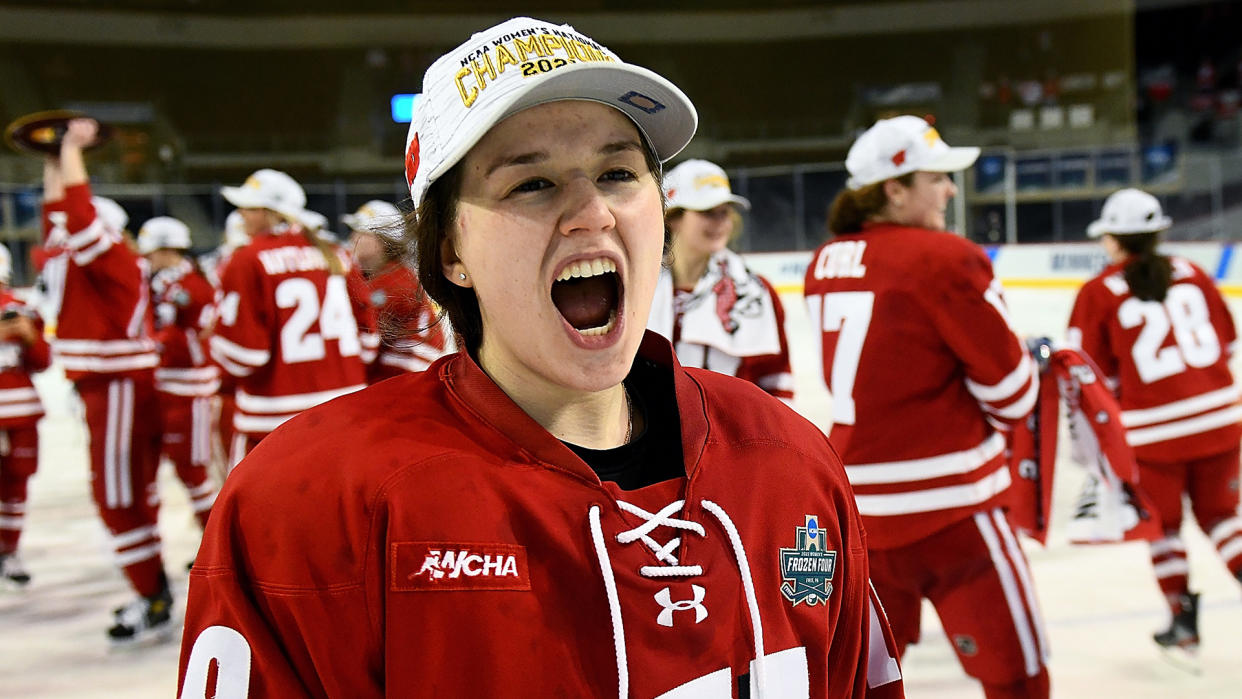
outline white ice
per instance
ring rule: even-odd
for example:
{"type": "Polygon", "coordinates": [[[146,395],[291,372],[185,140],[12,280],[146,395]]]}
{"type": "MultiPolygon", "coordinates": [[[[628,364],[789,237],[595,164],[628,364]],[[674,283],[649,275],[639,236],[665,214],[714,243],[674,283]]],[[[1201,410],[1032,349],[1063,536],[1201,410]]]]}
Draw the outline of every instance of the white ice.
{"type": "MultiPolygon", "coordinates": [[[[104,636],[113,608],[129,600],[132,593],[113,564],[89,494],[84,430],[68,384],[55,368],[37,379],[49,416],[42,422],[40,472],[33,478],[22,552],[34,580],[27,591],[0,591],[0,697],[149,698],[175,696],[179,642],[122,650],[110,650],[104,636]]],[[[1242,589],[1227,573],[1206,538],[1188,522],[1183,532],[1189,551],[1192,587],[1203,593],[1200,621],[1202,675],[1193,675],[1163,662],[1149,635],[1167,624],[1167,614],[1142,543],[1086,547],[1067,545],[1063,527],[1082,478],[1081,470],[1063,456],[1059,462],[1051,537],[1046,549],[1028,541],[1026,546],[1051,645],[1050,665],[1054,697],[1101,699],[1116,697],[1242,697],[1242,589]]],[[[930,605],[924,608],[923,639],[909,650],[902,665],[911,699],[967,699],[983,696],[975,683],[964,675],[930,605]]],[[[161,528],[166,548],[165,561],[180,613],[187,579],[185,565],[193,556],[199,535],[183,489],[166,463],[159,479],[163,498],[161,528]]],[[[1009,289],[1007,295],[1015,325],[1022,334],[1061,337],[1072,300],[1073,291],[1009,289]]],[[[798,295],[784,296],[796,376],[806,377],[812,360],[806,315],[798,295]]],[[[797,407],[818,424],[827,425],[829,399],[824,389],[799,379],[797,407]]],[[[1236,317],[1242,321],[1242,301],[1229,301],[1236,317]]]]}

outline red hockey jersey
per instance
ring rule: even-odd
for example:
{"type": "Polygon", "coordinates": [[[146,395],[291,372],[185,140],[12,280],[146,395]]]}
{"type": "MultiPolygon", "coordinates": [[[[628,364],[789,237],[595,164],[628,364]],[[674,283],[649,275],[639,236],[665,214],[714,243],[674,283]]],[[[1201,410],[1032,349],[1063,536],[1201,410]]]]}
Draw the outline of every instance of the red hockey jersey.
{"type": "Polygon", "coordinates": [[[220,370],[207,356],[203,335],[214,324],[215,290],[189,261],[183,261],[178,265],[166,268],[155,274],[151,282],[153,301],[155,305],[156,339],[160,347],[160,363],[155,373],[157,391],[186,396],[212,396],[218,391],[220,384],[220,370]]]}
{"type": "Polygon", "coordinates": [[[776,291],[766,279],[750,271],[737,253],[727,249],[716,253],[709,260],[706,272],[693,289],[674,289],[672,273],[664,269],[657,286],[647,327],[671,340],[683,366],[702,368],[745,379],[792,406],[795,388],[785,327],[784,309],[776,291]]]}
{"type": "Polygon", "coordinates": [[[64,200],[44,202],[44,232],[48,257],[42,272],[57,330],[51,349],[71,381],[95,375],[119,375],[150,372],[159,362],[155,343],[151,336],[151,319],[146,261],[124,244],[120,232],[109,229],[95,213],[89,183],[67,187],[64,200]]]}
{"type": "Polygon", "coordinates": [[[865,537],[840,463],[818,429],[743,381],[678,366],[667,343],[649,333],[639,356],[669,372],[679,410],[687,476],[628,492],[605,483],[569,449],[518,408],[465,353],[451,354],[420,373],[401,376],[302,414],[268,437],[233,471],[220,494],[191,575],[180,677],[182,697],[203,697],[212,685],[234,697],[735,697],[749,685],[749,696],[830,698],[903,695],[891,637],[869,586],[865,537]]]}
{"type": "Polygon", "coordinates": [[[227,371],[237,377],[235,430],[253,436],[265,435],[298,412],[366,386],[366,365],[374,359],[379,340],[364,281],[349,256],[337,247],[336,251],[347,274],[330,274],[324,254],[296,228],[285,232],[258,236],[235,252],[223,272],[217,327],[210,340],[211,356],[227,371]]]}
{"type": "Polygon", "coordinates": [[[816,251],[805,277],[805,294],[822,363],[816,366],[832,396],[833,427],[829,436],[846,465],[873,548],[892,548],[915,541],[967,516],[999,505],[1012,481],[1004,456],[1005,436],[996,430],[1027,416],[1039,392],[1037,370],[1024,345],[1011,328],[998,281],[983,250],[954,234],[884,224],[869,226],[861,233],[835,237],[816,251]]]}
{"type": "Polygon", "coordinates": [[[1237,446],[1242,434],[1242,405],[1228,365],[1237,337],[1234,322],[1223,299],[1210,278],[1189,260],[1173,257],[1173,279],[1164,301],[1142,301],[1132,296],[1124,277],[1124,262],[1110,266],[1083,285],[1074,303],[1066,338],[1069,345],[1081,348],[1100,368],[1117,392],[1128,440],[1140,461],[1177,462],[1220,453],[1237,446]]]}
{"type": "Polygon", "coordinates": [[[381,342],[377,358],[370,366],[368,382],[373,383],[405,373],[423,371],[434,361],[452,349],[453,343],[446,319],[437,321],[435,308],[423,292],[415,274],[408,267],[394,260],[379,271],[370,281],[370,300],[377,313],[381,342]]]}
{"type": "Polygon", "coordinates": [[[44,415],[44,410],[31,378],[31,374],[44,370],[50,365],[50,348],[43,336],[43,322],[36,311],[6,289],[0,291],[0,313],[19,313],[31,318],[37,331],[37,340],[28,346],[16,338],[0,341],[0,429],[33,425],[44,415]]]}

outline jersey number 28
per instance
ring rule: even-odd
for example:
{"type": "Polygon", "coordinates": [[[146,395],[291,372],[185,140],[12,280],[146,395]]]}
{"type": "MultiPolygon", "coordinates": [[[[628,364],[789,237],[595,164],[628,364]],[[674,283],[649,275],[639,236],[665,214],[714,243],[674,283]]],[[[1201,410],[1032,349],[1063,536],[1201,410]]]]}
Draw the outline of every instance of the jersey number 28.
{"type": "Polygon", "coordinates": [[[1144,383],[1150,383],[1178,374],[1190,367],[1200,368],[1210,366],[1218,361],[1221,355],[1220,342],[1211,321],[1206,299],[1201,289],[1193,284],[1182,283],[1169,286],[1164,302],[1140,300],[1131,296],[1119,306],[1118,317],[1121,327],[1129,329],[1141,326],[1141,330],[1132,348],[1132,355],[1137,372],[1144,383]],[[1171,330],[1175,345],[1163,346],[1171,330]]]}

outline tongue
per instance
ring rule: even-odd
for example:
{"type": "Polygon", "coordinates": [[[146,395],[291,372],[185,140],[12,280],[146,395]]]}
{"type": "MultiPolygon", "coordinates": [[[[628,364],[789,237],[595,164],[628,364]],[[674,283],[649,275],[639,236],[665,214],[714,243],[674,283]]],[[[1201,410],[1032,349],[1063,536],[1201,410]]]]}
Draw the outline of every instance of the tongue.
{"type": "Polygon", "coordinates": [[[606,325],[617,300],[616,284],[611,273],[585,278],[580,278],[554,283],[552,290],[552,299],[562,316],[574,327],[579,330],[589,329],[606,325]]]}

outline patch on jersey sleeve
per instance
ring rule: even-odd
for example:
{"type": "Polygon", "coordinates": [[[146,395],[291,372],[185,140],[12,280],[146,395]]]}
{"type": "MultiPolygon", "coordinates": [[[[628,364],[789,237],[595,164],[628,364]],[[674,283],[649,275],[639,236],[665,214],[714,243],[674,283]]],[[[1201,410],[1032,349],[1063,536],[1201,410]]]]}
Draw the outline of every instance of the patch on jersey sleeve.
{"type": "Polygon", "coordinates": [[[419,542],[393,542],[390,547],[391,591],[493,590],[531,590],[525,546],[500,543],[419,542]]]}
{"type": "Polygon", "coordinates": [[[795,548],[780,548],[780,564],[782,581],[781,592],[795,606],[804,602],[811,606],[826,602],[834,589],[830,581],[834,578],[837,558],[837,551],[826,550],[827,534],[818,524],[819,517],[815,515],[805,515],[805,526],[796,528],[795,548]]]}

